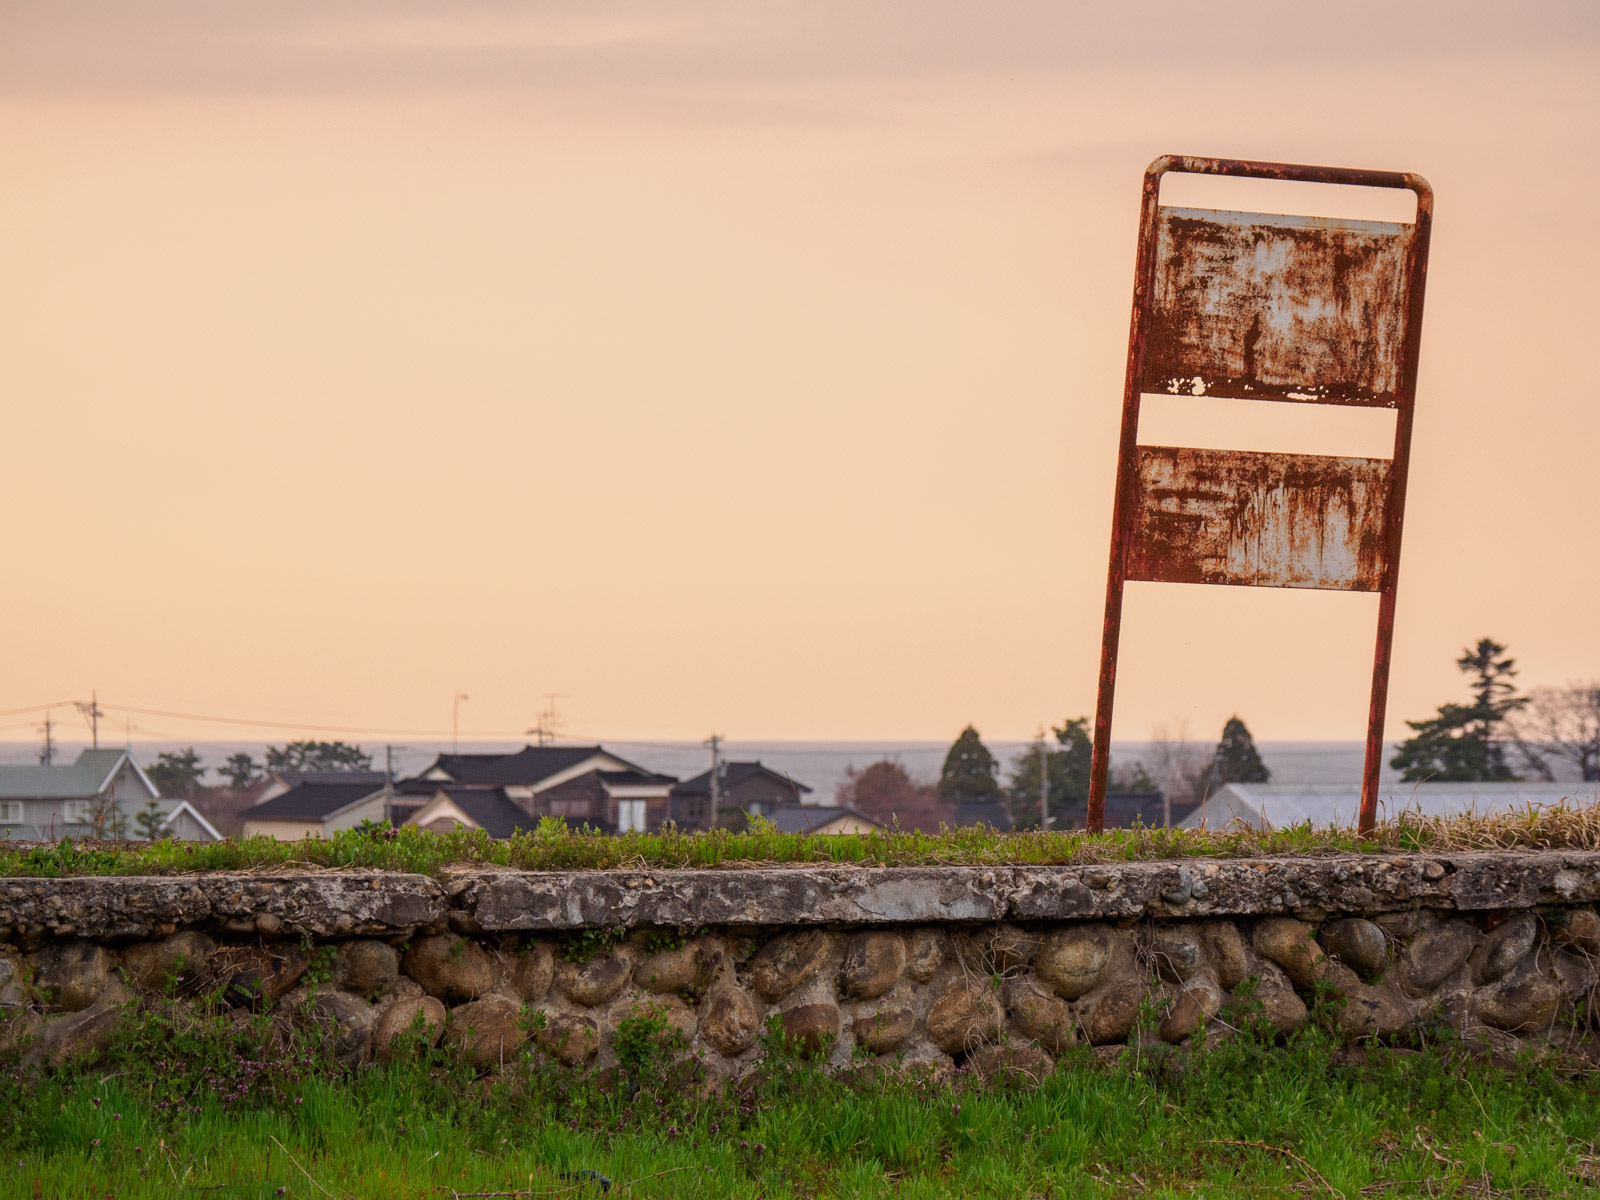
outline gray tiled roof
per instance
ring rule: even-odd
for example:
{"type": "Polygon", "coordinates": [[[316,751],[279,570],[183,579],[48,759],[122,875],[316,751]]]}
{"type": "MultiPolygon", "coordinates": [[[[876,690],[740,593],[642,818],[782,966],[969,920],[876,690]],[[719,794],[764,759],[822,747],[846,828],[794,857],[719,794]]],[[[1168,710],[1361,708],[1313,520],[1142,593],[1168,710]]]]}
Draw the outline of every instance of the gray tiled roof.
{"type": "Polygon", "coordinates": [[[127,752],[120,749],[85,749],[74,763],[59,765],[0,765],[0,799],[87,799],[98,795],[127,752]]]}
{"type": "MultiPolygon", "coordinates": [[[[348,782],[301,783],[272,798],[245,810],[241,815],[246,820],[290,820],[319,821],[382,790],[382,776],[375,787],[365,776],[348,782]]],[[[352,773],[361,776],[365,773],[352,773]]]]}

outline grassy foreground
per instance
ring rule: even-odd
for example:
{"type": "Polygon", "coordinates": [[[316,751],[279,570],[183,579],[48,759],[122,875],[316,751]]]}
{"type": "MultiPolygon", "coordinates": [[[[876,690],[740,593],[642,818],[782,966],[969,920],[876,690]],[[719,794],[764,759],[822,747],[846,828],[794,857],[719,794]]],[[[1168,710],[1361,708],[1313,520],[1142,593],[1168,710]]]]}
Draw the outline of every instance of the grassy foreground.
{"type": "Polygon", "coordinates": [[[885,1197],[1342,1196],[1541,1196],[1599,1194],[1600,1084],[1576,1063],[1490,1065],[1446,1045],[1412,1051],[1345,1052],[1313,1027],[1282,1048],[1241,1036],[1202,1050],[1129,1050],[1114,1064],[1085,1049],[1067,1055],[1042,1086],[983,1089],[967,1078],[941,1083],[882,1074],[828,1078],[775,1047],[756,1073],[715,1093],[699,1087],[695,1064],[673,1063],[648,1025],[621,1043],[625,1066],[603,1083],[525,1060],[497,1079],[480,1079],[438,1050],[396,1064],[343,1074],[312,1048],[281,1045],[269,1056],[248,1050],[268,1026],[224,1016],[180,1031],[147,1013],[100,1064],[45,1079],[9,1062],[0,1067],[0,1198],[311,1197],[398,1200],[470,1195],[600,1197],[885,1197]]]}
{"type": "Polygon", "coordinates": [[[186,842],[61,844],[52,846],[0,846],[0,876],[172,874],[208,870],[358,868],[439,874],[454,866],[492,866],[539,870],[738,866],[768,864],[848,864],[857,866],[1067,864],[1187,857],[1225,857],[1343,852],[1450,851],[1493,849],[1600,849],[1600,807],[1562,804],[1501,815],[1436,818],[1404,813],[1379,825],[1372,840],[1358,840],[1353,830],[1300,825],[1274,830],[1191,831],[1135,828],[1092,835],[1080,831],[998,833],[987,827],[948,829],[936,834],[882,830],[863,835],[783,834],[759,817],[748,831],[629,833],[615,837],[546,818],[536,830],[497,840],[476,829],[437,834],[413,826],[361,828],[303,842],[280,842],[264,837],[209,843],[186,842]]]}

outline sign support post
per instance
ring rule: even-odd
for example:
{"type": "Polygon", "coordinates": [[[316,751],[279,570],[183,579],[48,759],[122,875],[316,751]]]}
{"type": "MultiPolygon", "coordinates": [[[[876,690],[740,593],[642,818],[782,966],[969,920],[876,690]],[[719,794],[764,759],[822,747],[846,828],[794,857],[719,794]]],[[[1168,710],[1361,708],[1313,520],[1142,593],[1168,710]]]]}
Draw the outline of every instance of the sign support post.
{"type": "Polygon", "coordinates": [[[1431,186],[1416,174],[1163,155],[1144,176],[1099,676],[1087,825],[1091,832],[1103,827],[1124,585],[1130,580],[1379,592],[1380,597],[1359,824],[1368,836],[1375,822],[1433,200],[1431,186]],[[1148,446],[1138,442],[1140,402],[1145,392],[1396,409],[1393,458],[1371,459],[1148,446]],[[1161,178],[1171,172],[1406,189],[1416,193],[1416,219],[1408,224],[1166,207],[1159,203],[1161,178]]]}

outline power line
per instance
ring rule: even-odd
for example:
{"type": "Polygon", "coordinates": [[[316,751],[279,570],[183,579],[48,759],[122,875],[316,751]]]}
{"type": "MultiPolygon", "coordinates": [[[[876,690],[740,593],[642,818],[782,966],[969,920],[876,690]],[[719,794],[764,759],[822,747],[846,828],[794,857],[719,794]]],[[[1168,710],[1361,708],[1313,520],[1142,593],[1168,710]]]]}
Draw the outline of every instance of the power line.
{"type": "Polygon", "coordinates": [[[32,705],[16,709],[0,711],[0,718],[10,716],[36,712],[43,710],[47,711],[54,708],[70,706],[73,702],[69,701],[61,701],[48,704],[32,705]]]}
{"type": "MultiPolygon", "coordinates": [[[[183,720],[192,720],[256,728],[273,728],[300,731],[381,735],[390,734],[444,738],[451,736],[451,731],[414,729],[391,727],[359,727],[309,722],[291,722],[268,720],[257,720],[161,710],[153,710],[124,705],[109,704],[104,707],[121,712],[183,720]]],[[[503,731],[486,731],[484,736],[515,737],[520,734],[503,731]]]]}

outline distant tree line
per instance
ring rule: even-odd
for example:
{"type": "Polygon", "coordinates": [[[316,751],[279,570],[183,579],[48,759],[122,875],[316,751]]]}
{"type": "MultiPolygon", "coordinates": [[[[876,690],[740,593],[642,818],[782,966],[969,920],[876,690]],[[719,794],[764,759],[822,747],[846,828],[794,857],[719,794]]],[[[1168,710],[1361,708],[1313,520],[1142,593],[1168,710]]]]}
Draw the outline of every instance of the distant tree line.
{"type": "MultiPolygon", "coordinates": [[[[1087,805],[1092,755],[1089,717],[1077,717],[1040,734],[1012,760],[1008,779],[1002,780],[1000,763],[983,742],[979,731],[971,725],[962,730],[947,752],[937,782],[915,781],[901,764],[890,760],[877,761],[859,771],[851,767],[836,790],[835,801],[881,821],[898,817],[903,821],[931,815],[953,818],[957,805],[989,803],[1003,804],[1015,829],[1039,828],[1041,816],[1041,763],[1047,782],[1048,814],[1054,827],[1064,828],[1069,815],[1081,814],[1087,805]]],[[[1169,781],[1188,799],[1232,782],[1265,782],[1270,776],[1242,719],[1230,718],[1213,753],[1186,776],[1169,781]]],[[[1164,790],[1143,762],[1113,767],[1108,782],[1108,792],[1146,794],[1164,790]]],[[[1158,743],[1158,759],[1166,753],[1158,743]]],[[[1170,767],[1171,754],[1162,759],[1170,767]]]]}
{"type": "MultiPolygon", "coordinates": [[[[337,741],[302,740],[267,748],[263,762],[257,762],[249,753],[241,752],[230,755],[216,771],[230,789],[242,792],[269,774],[288,771],[303,773],[371,769],[373,757],[356,746],[337,741]]],[[[161,752],[146,772],[162,796],[191,798],[202,785],[207,769],[195,747],[191,746],[181,750],[161,752]]]]}

